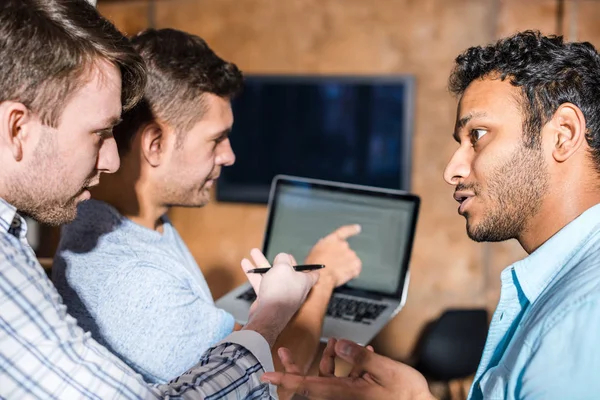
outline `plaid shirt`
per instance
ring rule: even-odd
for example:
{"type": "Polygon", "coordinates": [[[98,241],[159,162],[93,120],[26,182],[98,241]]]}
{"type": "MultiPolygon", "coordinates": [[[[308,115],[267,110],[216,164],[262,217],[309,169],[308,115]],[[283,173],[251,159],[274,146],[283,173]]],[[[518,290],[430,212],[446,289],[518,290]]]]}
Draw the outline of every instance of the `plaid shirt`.
{"type": "Polygon", "coordinates": [[[276,399],[276,391],[260,381],[262,373],[273,369],[269,346],[262,336],[252,331],[235,332],[205,353],[199,363],[183,375],[164,385],[149,385],[124,363],[99,344],[78,326],[75,319],[68,315],[61,298],[41,267],[26,240],[26,226],[24,220],[11,205],[0,199],[0,399],[126,399],[276,399]]]}

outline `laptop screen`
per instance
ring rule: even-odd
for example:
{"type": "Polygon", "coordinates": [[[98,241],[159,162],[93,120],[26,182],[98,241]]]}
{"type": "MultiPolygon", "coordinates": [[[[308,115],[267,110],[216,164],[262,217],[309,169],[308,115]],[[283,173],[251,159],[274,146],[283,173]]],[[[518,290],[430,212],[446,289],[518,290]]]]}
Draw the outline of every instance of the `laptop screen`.
{"type": "Polygon", "coordinates": [[[348,240],[350,246],[359,255],[363,265],[361,274],[346,285],[347,288],[362,290],[392,296],[401,294],[410,258],[419,204],[419,197],[397,191],[380,191],[352,186],[339,185],[322,182],[318,183],[283,179],[277,179],[272,197],[268,225],[263,249],[268,259],[272,262],[277,253],[283,252],[290,253],[301,263],[318,240],[343,225],[352,224],[361,224],[362,232],[348,240]]]}

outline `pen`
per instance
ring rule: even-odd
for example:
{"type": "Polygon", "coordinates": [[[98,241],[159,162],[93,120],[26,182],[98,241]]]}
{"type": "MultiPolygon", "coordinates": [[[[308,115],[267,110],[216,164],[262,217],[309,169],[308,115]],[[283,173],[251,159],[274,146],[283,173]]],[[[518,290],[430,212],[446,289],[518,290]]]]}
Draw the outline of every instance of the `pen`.
{"type": "MultiPolygon", "coordinates": [[[[302,271],[309,271],[321,269],[325,267],[324,265],[320,264],[308,264],[306,265],[299,265],[293,266],[294,270],[299,272],[302,271]]],[[[269,268],[258,268],[247,271],[247,273],[257,273],[262,274],[266,273],[271,269],[269,268]]]]}

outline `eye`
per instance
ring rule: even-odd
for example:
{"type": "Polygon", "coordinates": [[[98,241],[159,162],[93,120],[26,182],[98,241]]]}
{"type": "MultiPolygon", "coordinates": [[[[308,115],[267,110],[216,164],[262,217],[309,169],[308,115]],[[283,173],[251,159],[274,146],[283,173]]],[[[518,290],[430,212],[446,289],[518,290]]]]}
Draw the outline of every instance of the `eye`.
{"type": "Polygon", "coordinates": [[[222,135],[214,139],[214,144],[213,149],[216,149],[219,145],[221,143],[227,139],[228,139],[228,136],[226,135],[222,135]]]}
{"type": "Polygon", "coordinates": [[[488,133],[488,131],[484,129],[474,129],[470,131],[470,133],[471,141],[473,145],[477,143],[484,135],[488,133]]]}
{"type": "Polygon", "coordinates": [[[101,141],[102,141],[109,138],[113,136],[113,130],[111,127],[110,129],[106,129],[99,131],[95,132],[95,135],[97,135],[101,141]]]}

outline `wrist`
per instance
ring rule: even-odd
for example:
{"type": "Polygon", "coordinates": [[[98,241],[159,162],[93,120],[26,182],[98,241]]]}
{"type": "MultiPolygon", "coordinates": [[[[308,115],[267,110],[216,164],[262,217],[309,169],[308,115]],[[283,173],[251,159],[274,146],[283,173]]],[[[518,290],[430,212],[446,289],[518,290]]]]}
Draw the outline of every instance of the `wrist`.
{"type": "Polygon", "coordinates": [[[279,300],[263,300],[259,299],[256,311],[253,313],[256,315],[266,315],[274,319],[286,319],[289,315],[289,320],[299,308],[301,304],[298,304],[294,302],[279,300]]]}
{"type": "Polygon", "coordinates": [[[297,307],[285,302],[266,301],[268,302],[259,303],[253,312],[248,322],[243,329],[252,330],[262,335],[272,348],[277,338],[291,319],[297,310],[297,307]]]}
{"type": "Polygon", "coordinates": [[[315,289],[319,290],[323,290],[332,291],[337,287],[337,283],[335,279],[331,274],[321,273],[317,282],[313,288],[313,292],[315,289]]]}

